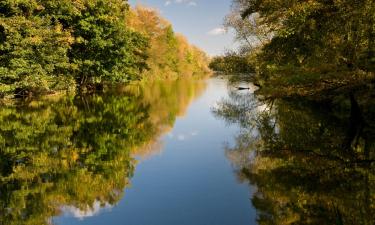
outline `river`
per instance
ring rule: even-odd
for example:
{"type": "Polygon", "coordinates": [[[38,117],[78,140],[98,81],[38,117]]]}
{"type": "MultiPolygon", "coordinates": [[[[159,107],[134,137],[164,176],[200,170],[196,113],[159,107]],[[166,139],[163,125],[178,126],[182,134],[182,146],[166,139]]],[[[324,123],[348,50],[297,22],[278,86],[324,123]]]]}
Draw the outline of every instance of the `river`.
{"type": "Polygon", "coordinates": [[[361,111],[361,121],[357,120],[345,102],[336,110],[301,101],[261,101],[254,93],[256,87],[246,83],[233,84],[223,77],[215,77],[205,80],[183,80],[147,83],[114,88],[104,94],[88,96],[56,96],[3,107],[0,111],[1,182],[0,189],[0,224],[40,224],[73,225],[77,224],[182,225],[242,225],[265,224],[374,224],[375,205],[374,155],[374,132],[369,123],[373,120],[373,108],[361,111]],[[357,130],[355,137],[351,137],[346,128],[357,130]],[[251,88],[239,91],[238,86],[251,88]]]}

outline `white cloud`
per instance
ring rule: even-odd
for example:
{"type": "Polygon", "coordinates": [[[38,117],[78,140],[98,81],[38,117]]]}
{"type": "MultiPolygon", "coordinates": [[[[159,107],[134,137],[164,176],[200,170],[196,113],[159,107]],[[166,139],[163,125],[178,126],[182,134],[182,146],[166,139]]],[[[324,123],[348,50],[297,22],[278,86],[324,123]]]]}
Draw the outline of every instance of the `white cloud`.
{"type": "Polygon", "coordinates": [[[210,35],[215,36],[221,35],[226,33],[228,31],[224,28],[220,27],[216,28],[215,28],[211,30],[206,34],[210,35]]]}
{"type": "Polygon", "coordinates": [[[169,0],[165,1],[164,5],[167,6],[168,6],[174,3],[175,4],[186,4],[188,6],[197,6],[197,2],[193,0],[169,0]]]}
{"type": "Polygon", "coordinates": [[[188,6],[197,6],[197,3],[193,1],[192,1],[188,3],[188,6]]]}
{"type": "Polygon", "coordinates": [[[173,134],[172,132],[166,135],[171,139],[173,139],[179,141],[185,141],[189,139],[199,135],[199,131],[195,130],[190,132],[185,133],[173,134]]]}

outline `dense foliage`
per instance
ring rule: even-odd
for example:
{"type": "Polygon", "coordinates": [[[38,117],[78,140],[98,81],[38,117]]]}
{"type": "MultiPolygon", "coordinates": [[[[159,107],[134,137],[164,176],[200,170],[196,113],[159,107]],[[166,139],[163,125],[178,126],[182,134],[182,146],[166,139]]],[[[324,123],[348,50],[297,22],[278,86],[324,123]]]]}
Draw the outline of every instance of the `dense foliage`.
{"type": "Polygon", "coordinates": [[[128,5],[123,0],[96,0],[74,1],[70,0],[56,1],[42,0],[44,1],[30,0],[14,1],[9,0],[0,2],[0,49],[1,53],[0,64],[1,93],[16,91],[16,94],[26,94],[31,91],[53,90],[70,86],[75,82],[80,86],[99,83],[103,80],[114,81],[125,81],[133,79],[145,68],[146,57],[143,53],[147,46],[147,39],[138,33],[128,29],[126,25],[126,17],[129,12],[128,5]]]}
{"type": "Polygon", "coordinates": [[[193,74],[207,72],[207,62],[205,54],[196,48],[190,46],[184,38],[174,34],[172,28],[154,12],[149,10],[138,8],[132,11],[125,0],[85,0],[81,1],[71,0],[54,1],[50,0],[2,0],[0,4],[0,95],[3,96],[11,93],[17,95],[29,95],[33,93],[53,91],[77,87],[82,90],[95,89],[109,82],[125,82],[139,79],[151,73],[167,77],[171,72],[175,73],[175,77],[184,73],[193,74]],[[143,72],[149,68],[154,72],[143,72]]]}
{"type": "Polygon", "coordinates": [[[189,77],[189,76],[206,74],[209,70],[207,66],[208,64],[208,58],[205,53],[200,50],[196,47],[189,44],[183,36],[179,34],[175,34],[170,23],[161,17],[155,9],[140,6],[136,6],[131,12],[131,14],[128,19],[129,26],[149,39],[150,47],[147,51],[148,58],[147,63],[149,70],[143,72],[144,78],[152,79],[169,78],[181,77],[182,76],[189,77]]]}
{"type": "Polygon", "coordinates": [[[245,44],[248,39],[254,46],[249,51],[256,55],[256,63],[258,68],[259,80],[266,88],[276,88],[285,86],[324,87],[323,89],[332,89],[361,81],[374,76],[375,66],[375,24],[375,3],[371,0],[365,0],[355,1],[351,0],[337,1],[325,1],[321,0],[305,1],[295,1],[283,0],[279,1],[259,0],[234,0],[232,13],[226,23],[237,31],[237,37],[245,44]]]}
{"type": "Polygon", "coordinates": [[[241,55],[234,52],[229,52],[222,56],[217,56],[212,58],[208,67],[212,70],[216,72],[221,72],[227,74],[251,73],[255,72],[254,67],[251,63],[251,62],[250,58],[246,55],[241,55]]]}

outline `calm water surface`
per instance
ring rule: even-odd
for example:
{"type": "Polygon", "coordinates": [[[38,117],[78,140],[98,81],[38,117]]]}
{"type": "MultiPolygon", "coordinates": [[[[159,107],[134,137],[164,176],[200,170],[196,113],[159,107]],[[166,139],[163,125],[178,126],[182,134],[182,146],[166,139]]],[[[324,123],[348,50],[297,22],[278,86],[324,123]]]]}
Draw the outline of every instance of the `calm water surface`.
{"type": "Polygon", "coordinates": [[[64,215],[54,219],[55,224],[120,224],[141,225],[158,224],[162,225],[169,224],[203,225],[214,224],[255,224],[255,212],[250,203],[251,190],[246,183],[239,182],[234,173],[231,164],[224,154],[224,143],[233,143],[233,137],[239,129],[234,126],[227,126],[225,122],[213,116],[211,110],[219,100],[227,96],[227,81],[220,79],[211,79],[207,81],[196,81],[200,84],[190,84],[195,88],[203,85],[201,92],[194,96],[186,103],[177,102],[177,104],[184,104],[175,121],[161,134],[149,148],[147,154],[139,157],[135,154],[138,161],[135,165],[134,174],[130,180],[130,185],[124,189],[125,193],[121,200],[113,206],[109,206],[104,209],[97,208],[85,213],[73,208],[64,211],[64,215]]]}
{"type": "Polygon", "coordinates": [[[102,95],[74,97],[50,97],[17,105],[5,106],[0,109],[1,182],[0,187],[0,224],[64,224],[198,225],[304,224],[374,224],[375,205],[374,152],[374,107],[354,98],[344,97],[338,101],[337,109],[300,101],[283,100],[273,101],[260,101],[252,94],[255,89],[250,83],[230,84],[226,79],[211,78],[205,81],[182,80],[120,87],[102,95]],[[238,86],[249,86],[250,90],[237,91],[238,86]]]}

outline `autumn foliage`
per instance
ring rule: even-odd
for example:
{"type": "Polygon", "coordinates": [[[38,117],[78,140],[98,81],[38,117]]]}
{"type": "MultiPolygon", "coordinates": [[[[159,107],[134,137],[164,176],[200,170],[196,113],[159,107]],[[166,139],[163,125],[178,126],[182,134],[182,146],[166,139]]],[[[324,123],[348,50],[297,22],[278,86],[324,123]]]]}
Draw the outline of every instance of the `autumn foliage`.
{"type": "Polygon", "coordinates": [[[149,77],[169,78],[184,75],[191,75],[208,71],[206,66],[207,62],[205,54],[196,48],[189,45],[183,37],[174,33],[170,24],[159,16],[155,11],[139,7],[133,10],[129,6],[126,0],[63,0],[59,1],[45,0],[2,0],[0,4],[0,97],[9,96],[28,96],[38,93],[45,93],[77,88],[82,91],[93,90],[103,87],[103,84],[118,82],[122,83],[149,77]]]}
{"type": "Polygon", "coordinates": [[[185,37],[180,34],[176,34],[173,30],[172,26],[168,21],[161,17],[157,10],[141,6],[136,6],[130,13],[128,20],[129,27],[139,32],[149,40],[150,47],[147,51],[148,58],[147,63],[149,70],[144,71],[143,76],[148,79],[173,78],[182,76],[187,77],[204,74],[208,72],[208,58],[205,53],[196,47],[189,44],[185,37]]]}

